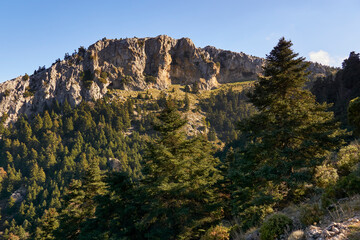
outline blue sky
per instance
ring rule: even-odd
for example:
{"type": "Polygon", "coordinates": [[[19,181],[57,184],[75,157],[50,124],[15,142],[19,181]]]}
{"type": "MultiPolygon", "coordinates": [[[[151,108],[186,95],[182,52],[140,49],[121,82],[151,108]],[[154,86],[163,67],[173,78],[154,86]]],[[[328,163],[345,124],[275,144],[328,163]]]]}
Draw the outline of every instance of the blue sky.
{"type": "Polygon", "coordinates": [[[303,0],[299,1],[289,0],[224,0],[220,1],[206,0],[183,0],[179,1],[163,0],[129,0],[125,1],[105,0],[100,1],[86,0],[64,0],[58,1],[46,0],[0,0],[0,83],[25,73],[30,74],[41,65],[49,66],[58,58],[62,58],[66,52],[71,53],[80,46],[88,46],[102,38],[149,37],[165,34],[175,38],[190,37],[199,48],[210,45],[220,48],[265,57],[276,44],[279,38],[283,36],[293,42],[293,49],[309,60],[313,60],[335,66],[340,66],[343,59],[347,57],[351,51],[360,52],[360,0],[303,0]]]}

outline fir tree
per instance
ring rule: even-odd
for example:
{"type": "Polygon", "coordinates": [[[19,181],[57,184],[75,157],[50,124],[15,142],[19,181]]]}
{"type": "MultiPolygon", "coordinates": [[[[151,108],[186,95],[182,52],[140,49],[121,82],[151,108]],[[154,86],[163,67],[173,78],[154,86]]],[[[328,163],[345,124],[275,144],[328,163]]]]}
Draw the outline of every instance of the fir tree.
{"type": "Polygon", "coordinates": [[[273,207],[282,202],[295,199],[304,193],[306,184],[312,180],[312,171],[316,165],[320,165],[329,152],[337,148],[342,142],[343,131],[339,131],[339,124],[334,121],[333,113],[327,111],[328,105],[317,103],[313,95],[308,91],[303,89],[308,73],[306,71],[308,64],[291,49],[292,43],[281,38],[279,42],[267,57],[267,62],[264,68],[264,74],[255,85],[255,89],[249,96],[251,102],[259,112],[240,124],[243,138],[247,139],[247,144],[238,154],[232,165],[231,177],[234,183],[233,195],[234,211],[240,214],[244,229],[258,223],[267,214],[273,211],[273,207]]]}
{"type": "Polygon", "coordinates": [[[148,199],[145,203],[145,213],[140,225],[145,237],[155,239],[186,239],[199,238],[202,229],[220,218],[220,210],[216,193],[214,186],[221,177],[216,167],[219,163],[217,159],[212,156],[211,144],[205,140],[203,136],[198,136],[188,140],[182,128],[186,124],[187,120],[182,118],[177,110],[173,101],[168,101],[166,108],[162,111],[154,128],[159,132],[160,137],[150,144],[144,158],[145,158],[143,187],[148,199]]]}
{"type": "Polygon", "coordinates": [[[65,205],[60,215],[60,224],[58,230],[56,234],[59,238],[64,239],[77,239],[80,232],[81,226],[87,219],[94,217],[96,208],[95,204],[94,197],[102,195],[104,192],[104,183],[102,182],[102,178],[100,170],[96,162],[92,162],[86,172],[82,180],[74,180],[70,186],[65,199],[65,205]]]}
{"type": "Polygon", "coordinates": [[[43,128],[46,130],[48,130],[52,128],[53,124],[53,123],[49,114],[48,111],[45,111],[43,119],[43,128]]]}
{"type": "Polygon", "coordinates": [[[51,208],[47,210],[46,209],[42,217],[39,221],[39,227],[37,227],[35,234],[35,239],[38,240],[51,240],[56,238],[53,235],[54,231],[59,227],[59,223],[57,218],[58,216],[56,209],[52,208],[51,208]]]}

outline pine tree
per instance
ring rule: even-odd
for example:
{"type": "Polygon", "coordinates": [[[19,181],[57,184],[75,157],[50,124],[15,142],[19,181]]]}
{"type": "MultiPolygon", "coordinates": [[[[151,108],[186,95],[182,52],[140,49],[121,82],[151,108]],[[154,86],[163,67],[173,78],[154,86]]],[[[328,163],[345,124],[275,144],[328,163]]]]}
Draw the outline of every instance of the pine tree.
{"type": "Polygon", "coordinates": [[[67,100],[66,98],[63,105],[63,112],[65,116],[69,116],[71,114],[72,110],[71,106],[70,105],[67,100]]]}
{"type": "Polygon", "coordinates": [[[216,132],[214,128],[210,128],[208,135],[208,140],[211,141],[216,141],[216,132]]]}
{"type": "Polygon", "coordinates": [[[57,232],[56,233],[57,236],[62,239],[77,239],[80,232],[81,226],[88,218],[93,218],[95,214],[96,204],[95,206],[94,196],[101,196],[104,192],[104,184],[102,180],[101,172],[96,161],[93,161],[90,165],[85,174],[82,181],[78,180],[74,180],[69,187],[69,189],[65,198],[65,205],[60,215],[60,224],[57,232]]]}
{"type": "Polygon", "coordinates": [[[79,239],[143,239],[141,232],[136,229],[136,221],[140,220],[143,213],[141,210],[143,205],[143,200],[147,198],[147,196],[142,196],[143,192],[138,191],[137,187],[126,172],[111,172],[106,179],[107,190],[104,195],[99,196],[95,198],[97,209],[94,218],[88,218],[81,229],[79,239]]]}
{"type": "Polygon", "coordinates": [[[190,100],[188,94],[188,93],[185,94],[184,103],[184,109],[185,111],[189,111],[190,109],[190,100]]]}
{"type": "Polygon", "coordinates": [[[58,214],[55,208],[51,208],[47,210],[46,209],[42,217],[39,221],[39,227],[37,227],[35,235],[35,239],[38,240],[51,240],[56,238],[53,235],[54,231],[59,227],[59,223],[57,218],[58,214]]]}
{"type": "Polygon", "coordinates": [[[46,130],[50,130],[52,128],[53,124],[50,116],[48,112],[49,111],[45,111],[43,119],[43,128],[46,130]]]}
{"type": "Polygon", "coordinates": [[[199,93],[199,83],[195,82],[194,82],[192,86],[192,93],[196,94],[199,93]]]}
{"type": "Polygon", "coordinates": [[[237,154],[237,158],[232,164],[230,175],[234,183],[233,195],[234,211],[240,214],[244,228],[257,224],[266,214],[271,213],[275,205],[298,197],[304,193],[306,184],[312,180],[312,171],[316,165],[320,165],[329,152],[337,148],[342,142],[343,131],[339,131],[339,124],[334,121],[333,113],[327,111],[328,105],[316,103],[314,96],[308,91],[303,89],[308,74],[307,69],[308,64],[291,49],[292,43],[282,38],[267,57],[267,62],[264,68],[264,74],[255,85],[254,91],[247,96],[259,112],[245,121],[239,123],[243,138],[247,139],[247,145],[237,154]]]}
{"type": "Polygon", "coordinates": [[[65,133],[69,133],[74,130],[74,126],[72,117],[67,117],[69,118],[65,118],[64,127],[64,131],[65,133]]]}
{"type": "Polygon", "coordinates": [[[145,158],[143,187],[148,199],[145,203],[145,213],[140,225],[145,237],[153,239],[187,239],[198,238],[202,229],[220,218],[220,208],[217,204],[216,192],[214,186],[221,177],[216,167],[219,163],[217,159],[212,156],[212,147],[203,136],[198,136],[188,140],[182,128],[186,124],[187,120],[182,118],[177,110],[173,101],[168,101],[166,108],[162,111],[154,128],[159,132],[160,136],[155,142],[150,143],[144,158],[145,158]]]}
{"type": "Polygon", "coordinates": [[[358,97],[353,99],[352,99],[349,104],[348,111],[348,120],[351,125],[354,126],[354,135],[356,136],[360,136],[360,97],[358,97]]]}

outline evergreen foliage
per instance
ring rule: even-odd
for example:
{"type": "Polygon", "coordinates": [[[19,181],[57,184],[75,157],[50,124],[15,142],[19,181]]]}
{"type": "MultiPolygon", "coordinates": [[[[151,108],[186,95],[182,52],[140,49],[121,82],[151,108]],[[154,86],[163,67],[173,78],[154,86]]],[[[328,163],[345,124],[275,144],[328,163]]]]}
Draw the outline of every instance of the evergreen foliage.
{"type": "Polygon", "coordinates": [[[348,111],[348,118],[349,124],[353,126],[354,128],[354,135],[358,137],[360,136],[360,97],[359,97],[352,99],[349,104],[348,111]]]}
{"type": "Polygon", "coordinates": [[[190,100],[188,94],[188,93],[185,94],[184,103],[184,109],[185,111],[189,111],[190,109],[190,100]]]}
{"type": "Polygon", "coordinates": [[[215,221],[220,219],[221,215],[219,200],[214,186],[221,177],[219,171],[215,168],[219,164],[218,160],[212,156],[212,147],[201,135],[188,140],[181,129],[187,121],[181,117],[177,110],[173,101],[168,101],[167,105],[158,118],[159,122],[155,123],[155,129],[161,134],[154,142],[150,143],[144,157],[145,163],[144,168],[143,191],[145,191],[149,199],[144,205],[145,214],[141,221],[141,227],[144,232],[146,238],[155,239],[194,239],[200,236],[202,229],[215,221]]]}
{"type": "Polygon", "coordinates": [[[0,186],[2,200],[9,201],[9,205],[2,209],[3,221],[14,219],[14,227],[0,227],[3,231],[7,229],[7,236],[19,236],[24,231],[29,237],[37,239],[50,239],[55,236],[48,228],[57,228],[57,224],[70,226],[60,229],[69,229],[63,236],[69,236],[81,228],[82,223],[89,217],[94,215],[95,205],[88,209],[82,207],[94,202],[92,198],[101,194],[93,189],[92,181],[97,179],[94,175],[86,180],[86,173],[90,166],[96,169],[109,170],[108,159],[113,158],[118,159],[121,169],[135,180],[141,178],[141,152],[145,145],[143,138],[135,130],[130,138],[124,135],[131,123],[133,110],[133,100],[129,100],[124,103],[114,103],[108,104],[102,100],[94,103],[83,103],[72,109],[66,100],[62,107],[55,105],[44,112],[33,117],[22,116],[14,125],[3,131],[0,141],[0,164],[4,169],[0,186]],[[18,191],[24,200],[17,200],[9,196],[18,191]],[[70,203],[74,203],[71,208],[64,200],[65,193],[70,203]],[[70,186],[74,190],[72,199],[69,190],[70,186]],[[75,209],[74,204],[78,204],[81,208],[75,209]],[[72,212],[80,211],[71,217],[72,212]],[[57,222],[50,219],[55,217],[57,222]]]}
{"type": "MultiPolygon", "coordinates": [[[[66,100],[61,104],[54,100],[53,106],[46,106],[44,112],[31,116],[22,115],[8,127],[2,126],[8,116],[4,113],[0,120],[0,197],[1,208],[0,230],[4,239],[97,239],[101,240],[128,239],[229,239],[231,227],[220,225],[238,218],[242,230],[259,225],[267,215],[292,203],[296,203],[312,190],[325,190],[321,200],[324,208],[337,199],[360,193],[359,144],[354,143],[340,150],[335,159],[329,158],[329,153],[337,149],[342,143],[345,132],[341,130],[328,109],[330,105],[317,103],[314,96],[304,88],[307,77],[307,63],[291,50],[292,43],[282,38],[268,56],[264,72],[251,93],[237,92],[231,88],[219,91],[199,101],[200,113],[206,113],[205,125],[210,129],[207,135],[186,136],[185,129],[188,120],[182,117],[179,108],[191,117],[189,96],[191,89],[187,86],[184,101],[175,101],[167,97],[171,93],[161,92],[159,99],[153,100],[149,92],[138,94],[138,98],[130,98],[124,102],[109,101],[109,97],[93,102],[84,102],[73,108],[66,100]],[[212,141],[227,142],[224,151],[215,155],[212,141]],[[224,156],[222,163],[214,156],[224,156]]],[[[335,83],[341,87],[341,97],[331,99],[338,114],[343,114],[345,109],[357,90],[353,89],[358,83],[359,54],[351,53],[336,77],[335,83]]],[[[262,239],[277,239],[292,222],[284,215],[273,215],[264,222],[260,230],[262,239]]],[[[355,129],[355,135],[359,130],[359,102],[357,98],[349,103],[348,119],[355,129]]],[[[105,80],[108,76],[107,72],[85,70],[80,76],[85,86],[90,87],[96,75],[105,80]]],[[[302,217],[312,222],[323,212],[317,205],[303,208],[302,217]]],[[[314,86],[320,97],[330,102],[327,94],[319,90],[317,81],[314,86]]],[[[192,88],[193,93],[199,93],[199,85],[195,82],[192,88]]],[[[79,56],[84,56],[86,49],[79,49],[79,56]]]]}
{"type": "Polygon", "coordinates": [[[60,224],[57,233],[58,239],[62,238],[65,239],[77,239],[82,225],[88,218],[92,218],[95,216],[95,212],[96,206],[94,200],[94,196],[101,196],[104,192],[104,183],[103,183],[100,170],[96,161],[93,161],[86,170],[85,174],[81,181],[79,180],[73,180],[70,185],[68,190],[65,192],[65,196],[63,204],[63,209],[60,214],[60,224]]]}
{"type": "Polygon", "coordinates": [[[248,99],[245,91],[238,92],[233,90],[234,89],[230,88],[226,90],[222,90],[216,94],[211,94],[209,98],[204,99],[200,100],[200,104],[201,110],[206,113],[206,119],[210,124],[210,126],[216,131],[218,138],[224,142],[230,142],[236,139],[238,134],[236,131],[236,123],[249,117],[255,113],[255,109],[252,105],[248,103],[248,99]]]}
{"type": "Polygon", "coordinates": [[[325,78],[320,78],[315,81],[311,90],[316,96],[316,98],[319,102],[323,102],[332,103],[333,105],[330,110],[334,111],[336,117],[339,118],[344,126],[348,125],[347,111],[350,100],[360,96],[360,53],[351,52],[348,58],[344,60],[342,65],[342,69],[338,71],[335,75],[329,76],[325,78]]]}
{"type": "Polygon", "coordinates": [[[263,223],[260,229],[260,239],[263,240],[273,240],[277,239],[287,230],[286,228],[290,229],[292,224],[292,220],[290,218],[283,214],[274,214],[268,219],[263,223]]]}
{"type": "Polygon", "coordinates": [[[314,96],[308,91],[303,89],[307,74],[306,70],[307,66],[302,57],[292,51],[292,43],[282,38],[267,57],[267,63],[264,69],[264,76],[260,78],[253,92],[249,94],[250,102],[256,107],[259,112],[248,119],[240,123],[239,127],[247,144],[235,156],[235,160],[231,163],[230,176],[233,182],[233,201],[234,211],[240,215],[245,229],[259,223],[265,216],[273,211],[274,207],[278,207],[290,200],[294,201],[306,193],[306,186],[311,183],[313,171],[316,166],[321,164],[329,152],[341,145],[344,132],[339,129],[339,124],[334,121],[333,114],[327,111],[328,105],[316,103],[314,96]]]}

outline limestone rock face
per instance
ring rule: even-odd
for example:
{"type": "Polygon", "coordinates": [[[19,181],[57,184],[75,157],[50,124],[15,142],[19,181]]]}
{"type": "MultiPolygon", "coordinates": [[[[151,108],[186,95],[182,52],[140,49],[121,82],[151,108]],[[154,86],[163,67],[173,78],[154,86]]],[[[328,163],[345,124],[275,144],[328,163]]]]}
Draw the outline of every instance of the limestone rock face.
{"type": "MultiPolygon", "coordinates": [[[[101,40],[86,48],[81,48],[71,55],[67,55],[63,61],[58,60],[50,68],[40,70],[30,76],[21,76],[0,84],[0,117],[7,113],[7,119],[5,123],[13,122],[21,114],[31,115],[43,110],[46,105],[51,105],[56,101],[61,104],[66,100],[74,106],[84,100],[88,101],[100,99],[107,93],[108,89],[143,90],[151,88],[166,89],[172,84],[192,85],[197,84],[200,89],[212,89],[223,83],[251,80],[255,80],[262,70],[265,60],[244,54],[221,50],[213,47],[197,48],[189,38],[174,39],[164,35],[153,38],[140,38],[101,40]]],[[[326,73],[322,70],[324,66],[318,66],[314,65],[312,69],[319,75],[326,73]]]]}
{"type": "Polygon", "coordinates": [[[243,52],[237,53],[214,48],[216,47],[207,46],[203,50],[208,53],[211,58],[215,62],[220,66],[220,73],[217,79],[219,83],[238,82],[238,81],[255,80],[258,76],[258,74],[261,74],[263,70],[262,68],[265,63],[265,59],[244,54],[243,52]]]}

